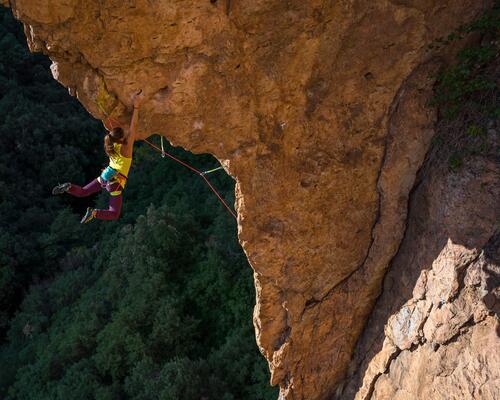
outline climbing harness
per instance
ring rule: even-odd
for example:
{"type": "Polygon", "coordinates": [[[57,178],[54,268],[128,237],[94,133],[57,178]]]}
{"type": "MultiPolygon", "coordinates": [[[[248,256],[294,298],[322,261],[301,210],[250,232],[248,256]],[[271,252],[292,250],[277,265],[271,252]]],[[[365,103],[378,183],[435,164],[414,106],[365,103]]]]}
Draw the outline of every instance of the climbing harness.
{"type": "Polygon", "coordinates": [[[232,216],[237,220],[237,217],[233,210],[229,207],[222,197],[213,186],[207,178],[206,175],[217,170],[222,169],[222,166],[208,171],[202,172],[193,167],[170,154],[163,149],[157,146],[146,139],[142,140],[153,148],[161,153],[162,157],[166,156],[177,162],[190,170],[196,174],[203,178],[203,179],[208,186],[232,216]]]}

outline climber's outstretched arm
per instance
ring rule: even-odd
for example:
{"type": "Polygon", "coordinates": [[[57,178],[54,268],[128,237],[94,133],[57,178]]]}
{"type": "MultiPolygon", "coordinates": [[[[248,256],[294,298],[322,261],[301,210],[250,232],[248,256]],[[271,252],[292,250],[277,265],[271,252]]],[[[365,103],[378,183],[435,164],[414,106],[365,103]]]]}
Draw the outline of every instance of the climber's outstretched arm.
{"type": "Polygon", "coordinates": [[[138,117],[140,104],[142,103],[143,97],[144,97],[142,93],[136,94],[133,100],[133,112],[131,120],[129,132],[129,137],[126,139],[133,142],[138,135],[137,134],[138,117]]]}
{"type": "Polygon", "coordinates": [[[134,143],[138,136],[137,128],[138,124],[138,120],[139,108],[141,104],[144,99],[144,96],[141,91],[134,96],[133,101],[133,107],[134,107],[132,116],[130,126],[127,133],[126,139],[126,143],[122,147],[122,151],[121,149],[122,154],[126,157],[131,157],[134,143]]]}

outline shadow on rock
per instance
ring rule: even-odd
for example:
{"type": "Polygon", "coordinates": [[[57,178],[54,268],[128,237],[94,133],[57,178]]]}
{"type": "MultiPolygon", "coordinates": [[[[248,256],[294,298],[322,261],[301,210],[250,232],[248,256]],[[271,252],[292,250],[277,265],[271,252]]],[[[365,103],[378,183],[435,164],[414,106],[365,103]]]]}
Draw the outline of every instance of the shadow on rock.
{"type": "Polygon", "coordinates": [[[494,156],[477,156],[468,157],[460,171],[451,172],[444,161],[435,164],[420,179],[411,196],[406,234],[385,278],[383,290],[359,341],[343,391],[337,398],[345,400],[378,399],[446,399],[450,398],[495,399],[494,383],[500,366],[497,317],[499,312],[498,289],[500,277],[498,219],[499,177],[498,164],[494,156]]]}

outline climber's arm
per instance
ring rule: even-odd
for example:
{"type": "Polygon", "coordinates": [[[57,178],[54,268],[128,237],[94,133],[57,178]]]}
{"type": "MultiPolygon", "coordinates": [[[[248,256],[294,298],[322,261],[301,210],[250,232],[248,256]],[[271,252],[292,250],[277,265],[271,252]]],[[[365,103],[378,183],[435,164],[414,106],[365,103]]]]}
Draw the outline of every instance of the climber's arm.
{"type": "Polygon", "coordinates": [[[138,122],[139,106],[134,105],[134,107],[132,116],[127,140],[133,142],[137,136],[137,128],[138,122]]]}
{"type": "Polygon", "coordinates": [[[129,132],[129,138],[132,143],[136,138],[138,136],[137,131],[138,119],[139,109],[141,104],[144,99],[144,94],[143,96],[142,91],[140,91],[134,96],[133,101],[133,108],[134,106],[129,132]]]}
{"type": "Polygon", "coordinates": [[[134,143],[138,136],[137,128],[138,124],[138,120],[139,110],[141,104],[144,98],[143,94],[140,92],[134,96],[133,103],[133,111],[130,126],[127,133],[125,145],[122,146],[122,154],[127,157],[131,157],[134,143]]]}

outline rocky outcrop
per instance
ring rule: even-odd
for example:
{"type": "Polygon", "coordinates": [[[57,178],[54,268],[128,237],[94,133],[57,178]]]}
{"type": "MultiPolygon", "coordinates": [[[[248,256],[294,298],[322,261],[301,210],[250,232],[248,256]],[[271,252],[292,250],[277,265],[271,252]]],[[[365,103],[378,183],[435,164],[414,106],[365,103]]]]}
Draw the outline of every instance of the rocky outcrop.
{"type": "Polygon", "coordinates": [[[383,292],[358,344],[352,367],[353,374],[339,398],[360,400],[411,399],[472,399],[491,400],[499,398],[500,366],[500,341],[498,337],[500,266],[500,244],[498,199],[500,195],[498,161],[495,157],[498,135],[496,129],[490,129],[486,148],[490,149],[489,153],[468,157],[460,171],[450,172],[445,161],[439,162],[425,173],[412,198],[407,232],[397,255],[385,280],[383,292]]]}
{"type": "Polygon", "coordinates": [[[53,61],[52,72],[98,119],[109,114],[124,123],[128,120],[131,94],[142,87],[147,97],[139,123],[144,137],[155,131],[164,134],[172,143],[198,153],[207,152],[216,156],[236,180],[239,239],[253,268],[257,293],[254,320],[258,345],[271,367],[271,383],[280,385],[282,398],[315,400],[329,398],[346,371],[355,344],[378,294],[388,263],[397,250],[403,234],[408,195],[433,133],[434,112],[425,106],[433,83],[428,77],[439,65],[438,55],[425,50],[427,44],[477,15],[483,4],[466,0],[283,1],[279,0],[129,0],[125,1],[105,0],[9,0],[15,15],[24,23],[30,49],[47,53],[53,61]]]}
{"type": "MultiPolygon", "coordinates": [[[[477,252],[455,244],[450,241],[437,258],[430,271],[424,270],[417,282],[413,298],[403,305],[399,312],[390,318],[386,327],[385,338],[381,350],[370,362],[365,373],[361,387],[354,398],[376,400],[397,399],[468,399],[495,400],[500,395],[499,388],[500,342],[498,338],[498,302],[492,285],[499,285],[500,265],[498,255],[492,260],[488,250],[477,252]]],[[[490,244],[489,251],[498,250],[500,243],[497,235],[490,244]]],[[[352,394],[343,393],[343,398],[353,398],[352,394]]]]}

